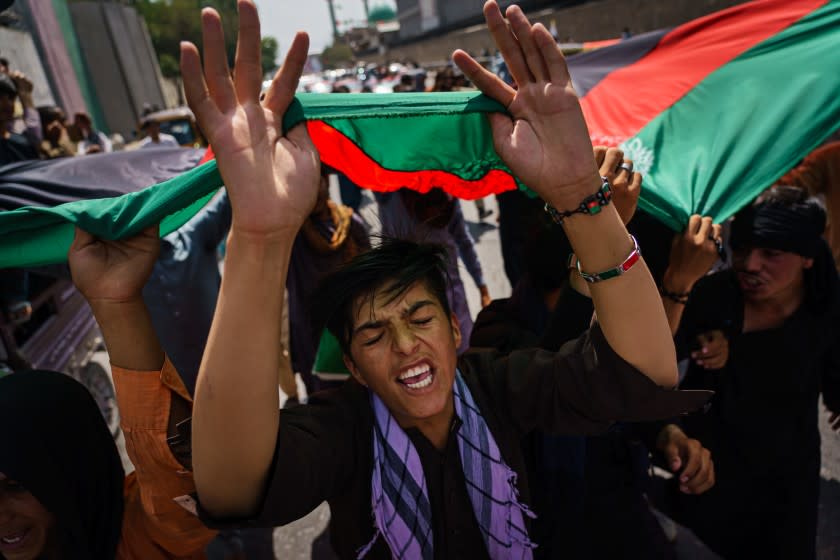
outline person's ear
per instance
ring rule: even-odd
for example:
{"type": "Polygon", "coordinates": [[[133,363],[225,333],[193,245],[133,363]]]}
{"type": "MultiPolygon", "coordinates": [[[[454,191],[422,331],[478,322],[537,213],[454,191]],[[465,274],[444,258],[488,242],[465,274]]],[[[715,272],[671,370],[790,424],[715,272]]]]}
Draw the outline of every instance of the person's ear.
{"type": "Polygon", "coordinates": [[[357,382],[366,387],[367,387],[367,383],[361,374],[354,361],[350,355],[346,353],[343,356],[343,361],[345,365],[357,382]]]}
{"type": "Polygon", "coordinates": [[[450,312],[450,322],[452,330],[456,348],[460,347],[462,340],[462,335],[460,329],[458,320],[456,315],[454,312],[450,312]]]}
{"type": "Polygon", "coordinates": [[[814,259],[812,258],[803,258],[803,268],[804,270],[808,270],[812,268],[814,263],[814,259]]]}

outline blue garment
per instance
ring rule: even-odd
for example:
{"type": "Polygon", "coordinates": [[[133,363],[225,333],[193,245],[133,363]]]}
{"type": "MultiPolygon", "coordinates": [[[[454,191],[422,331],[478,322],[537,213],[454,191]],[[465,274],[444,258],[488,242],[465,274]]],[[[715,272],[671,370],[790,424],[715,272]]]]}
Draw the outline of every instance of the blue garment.
{"type": "Polygon", "coordinates": [[[378,197],[383,235],[398,238],[406,238],[421,242],[441,244],[447,249],[448,259],[447,263],[448,285],[447,294],[451,310],[456,314],[462,336],[462,342],[458,349],[459,355],[468,348],[473,325],[473,320],[469,309],[464,286],[459,273],[458,258],[460,256],[477,286],[485,285],[481,266],[475,248],[474,241],[467,228],[460,204],[456,201],[454,211],[445,228],[436,228],[423,223],[410,214],[398,193],[390,193],[378,197]]]}
{"type": "Polygon", "coordinates": [[[188,390],[193,393],[201,359],[209,332],[218,296],[221,279],[218,265],[216,248],[226,235],[231,223],[232,213],[227,193],[222,191],[189,221],[180,228],[161,239],[161,251],[150,278],[143,290],[144,300],[149,309],[154,327],[164,349],[181,376],[188,390]]]}

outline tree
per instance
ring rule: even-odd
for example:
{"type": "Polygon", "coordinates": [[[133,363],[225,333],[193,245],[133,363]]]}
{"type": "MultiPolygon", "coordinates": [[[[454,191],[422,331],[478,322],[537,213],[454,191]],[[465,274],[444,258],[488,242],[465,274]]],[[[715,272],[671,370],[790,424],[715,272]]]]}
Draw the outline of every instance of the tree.
{"type": "Polygon", "coordinates": [[[238,19],[236,0],[137,0],[134,4],[145,20],[164,75],[168,77],[178,76],[177,66],[171,63],[180,59],[180,41],[185,40],[190,41],[202,49],[200,11],[204,7],[213,7],[221,14],[229,63],[233,64],[235,53],[236,32],[238,27],[238,19]]]}
{"type": "Polygon", "coordinates": [[[273,37],[267,36],[262,38],[261,43],[261,59],[263,75],[272,75],[277,68],[276,62],[278,53],[279,46],[277,40],[273,37]]]}
{"type": "Polygon", "coordinates": [[[353,61],[353,54],[352,50],[348,45],[341,43],[336,43],[324,49],[321,55],[321,60],[325,67],[329,68],[333,68],[345,66],[353,61]]]}

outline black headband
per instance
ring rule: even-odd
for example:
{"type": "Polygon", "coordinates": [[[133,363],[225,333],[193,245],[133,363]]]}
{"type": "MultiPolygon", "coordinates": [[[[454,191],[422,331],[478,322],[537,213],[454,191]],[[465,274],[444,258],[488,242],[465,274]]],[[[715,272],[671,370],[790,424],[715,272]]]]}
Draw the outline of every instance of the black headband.
{"type": "Polygon", "coordinates": [[[814,258],[819,252],[825,227],[825,214],[818,205],[806,203],[796,204],[790,207],[772,203],[766,203],[746,208],[737,214],[732,226],[731,245],[735,249],[758,247],[795,253],[807,258],[814,258]]]}

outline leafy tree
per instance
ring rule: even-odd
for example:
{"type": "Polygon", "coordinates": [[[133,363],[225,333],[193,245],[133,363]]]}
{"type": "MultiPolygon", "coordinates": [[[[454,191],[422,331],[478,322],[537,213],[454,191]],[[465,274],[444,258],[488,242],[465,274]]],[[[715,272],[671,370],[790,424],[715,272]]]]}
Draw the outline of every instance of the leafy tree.
{"type": "MultiPolygon", "coordinates": [[[[201,8],[212,7],[218,11],[222,18],[226,50],[228,56],[229,64],[233,66],[235,55],[236,34],[238,23],[236,0],[134,0],[133,4],[146,21],[153,45],[157,53],[162,72],[167,78],[179,75],[178,65],[172,63],[180,58],[180,42],[186,40],[194,43],[202,49],[201,30],[201,8]]],[[[274,58],[271,58],[272,66],[274,58]]]]}
{"type": "Polygon", "coordinates": [[[272,74],[277,68],[276,60],[277,58],[279,46],[277,41],[274,37],[268,36],[261,39],[261,59],[263,74],[268,75],[272,74]]]}
{"type": "Polygon", "coordinates": [[[321,60],[325,67],[329,68],[333,68],[345,66],[353,61],[353,54],[352,49],[348,45],[341,43],[337,43],[324,49],[321,55],[321,60]]]}

